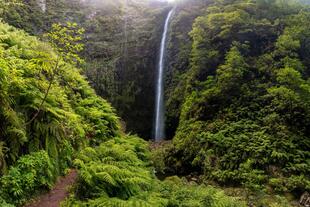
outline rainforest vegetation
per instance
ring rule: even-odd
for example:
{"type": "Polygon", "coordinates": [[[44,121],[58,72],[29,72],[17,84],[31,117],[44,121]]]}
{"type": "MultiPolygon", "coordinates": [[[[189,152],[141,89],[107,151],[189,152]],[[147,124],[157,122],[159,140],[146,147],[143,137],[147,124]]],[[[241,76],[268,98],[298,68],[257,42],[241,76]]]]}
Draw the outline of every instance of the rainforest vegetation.
{"type": "Polygon", "coordinates": [[[181,0],[170,2],[155,0],[5,0],[0,2],[0,207],[24,206],[54,188],[59,177],[67,175],[73,169],[78,175],[73,186],[66,186],[71,194],[59,204],[63,207],[141,207],[286,207],[310,205],[310,162],[310,2],[290,0],[181,0]],[[165,141],[153,142],[153,130],[157,69],[162,35],[167,14],[173,8],[173,13],[169,23],[165,51],[164,93],[165,105],[165,141]]]}

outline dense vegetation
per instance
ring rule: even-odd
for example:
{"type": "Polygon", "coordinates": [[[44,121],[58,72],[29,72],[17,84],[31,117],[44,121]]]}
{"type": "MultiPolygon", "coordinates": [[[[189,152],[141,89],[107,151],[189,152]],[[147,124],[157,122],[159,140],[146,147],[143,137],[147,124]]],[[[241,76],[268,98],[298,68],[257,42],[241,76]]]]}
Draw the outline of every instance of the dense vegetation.
{"type": "Polygon", "coordinates": [[[80,35],[83,31],[77,28],[75,24],[70,23],[53,25],[52,31],[44,37],[50,42],[43,42],[29,35],[6,24],[0,23],[1,54],[1,69],[0,73],[1,99],[0,115],[1,121],[1,151],[0,201],[0,205],[6,207],[21,206],[30,199],[45,190],[52,188],[58,176],[66,173],[68,167],[77,167],[79,174],[79,180],[75,188],[75,195],[64,202],[64,206],[158,206],[182,206],[184,202],[189,206],[242,206],[244,203],[234,198],[227,197],[223,192],[210,187],[193,184],[187,187],[188,183],[178,178],[174,178],[164,182],[157,180],[152,170],[147,143],[141,139],[134,136],[121,135],[118,119],[109,104],[95,94],[77,68],[82,62],[75,52],[81,50],[80,35]]]}
{"type": "Polygon", "coordinates": [[[175,177],[169,178],[163,182],[156,179],[153,173],[150,165],[149,152],[147,149],[147,143],[139,138],[132,136],[128,136],[124,138],[116,138],[104,143],[97,147],[93,148],[89,147],[84,149],[78,156],[74,162],[79,170],[79,179],[75,191],[77,198],[71,197],[64,202],[61,206],[112,206],[137,207],[135,206],[162,207],[192,206],[199,207],[215,207],[219,206],[226,207],[240,207],[245,206],[245,202],[240,201],[236,198],[227,197],[224,193],[210,186],[198,185],[194,183],[189,183],[185,180],[175,177]]]}
{"type": "Polygon", "coordinates": [[[107,140],[118,135],[119,129],[118,119],[114,113],[112,107],[104,100],[95,95],[85,79],[73,65],[65,63],[60,52],[56,53],[47,43],[43,43],[19,30],[2,23],[0,27],[0,63],[1,67],[0,82],[0,171],[3,176],[0,180],[1,186],[1,195],[9,201],[19,204],[23,202],[32,194],[41,188],[50,188],[58,175],[63,173],[66,168],[71,165],[71,159],[74,151],[79,149],[89,143],[94,144],[107,140]],[[59,66],[56,72],[54,69],[56,61],[59,66]],[[30,155],[22,156],[30,153],[30,155]]]}
{"type": "Polygon", "coordinates": [[[161,3],[156,0],[140,0],[130,1],[126,0],[108,1],[93,1],[65,0],[46,0],[46,11],[42,10],[37,0],[24,1],[22,6],[13,6],[6,10],[3,16],[5,21],[14,26],[36,35],[40,35],[45,32],[49,31],[52,24],[54,23],[70,21],[76,22],[85,29],[85,37],[83,41],[85,48],[80,54],[86,61],[84,67],[84,72],[97,94],[108,100],[116,109],[119,115],[126,123],[126,129],[146,138],[151,138],[152,129],[155,80],[157,56],[162,28],[162,23],[167,12],[166,3],[161,3]]]}
{"type": "Polygon", "coordinates": [[[201,16],[195,19],[191,33],[192,42],[189,69],[182,73],[178,81],[168,106],[168,112],[179,111],[179,124],[172,144],[166,147],[164,151],[166,155],[161,166],[165,172],[185,175],[193,173],[203,176],[202,179],[233,186],[240,185],[256,190],[266,189],[270,192],[293,192],[298,194],[310,189],[310,152],[309,126],[310,110],[309,58],[310,44],[310,12],[306,7],[288,2],[266,1],[249,2],[245,1],[225,1],[212,3],[201,16]],[[180,108],[172,108],[180,105],[180,108]]]}
{"type": "Polygon", "coordinates": [[[135,132],[147,139],[152,135],[152,128],[157,54],[164,18],[171,6],[154,0],[129,1],[123,0],[101,2],[72,0],[46,1],[46,8],[35,0],[28,0],[17,4],[0,1],[0,13],[4,23],[0,23],[0,206],[21,206],[40,192],[50,190],[59,176],[66,174],[69,168],[77,168],[78,180],[71,190],[71,196],[61,204],[65,207],[74,206],[143,206],[188,207],[279,206],[284,207],[294,205],[286,200],[297,200],[303,192],[310,190],[310,7],[294,1],[262,0],[251,1],[239,0],[177,0],[170,26],[167,51],[165,88],[167,136],[171,141],[151,145],[134,135],[126,135],[125,130],[135,132]],[[125,123],[119,120],[114,110],[105,99],[112,103],[125,123]]]}

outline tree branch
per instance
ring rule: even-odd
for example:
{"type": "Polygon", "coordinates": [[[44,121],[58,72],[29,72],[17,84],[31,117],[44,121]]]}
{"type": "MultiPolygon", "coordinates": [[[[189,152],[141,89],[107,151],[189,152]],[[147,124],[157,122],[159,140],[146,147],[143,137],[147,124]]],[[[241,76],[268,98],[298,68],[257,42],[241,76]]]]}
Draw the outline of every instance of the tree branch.
{"type": "Polygon", "coordinates": [[[34,116],[25,124],[28,125],[33,122],[40,113],[42,109],[43,105],[45,102],[47,98],[53,82],[57,73],[58,73],[60,59],[58,56],[56,63],[56,64],[53,71],[56,71],[53,74],[49,83],[49,85],[46,92],[45,91],[44,99],[43,97],[42,101],[39,106],[38,110],[34,116]]]}

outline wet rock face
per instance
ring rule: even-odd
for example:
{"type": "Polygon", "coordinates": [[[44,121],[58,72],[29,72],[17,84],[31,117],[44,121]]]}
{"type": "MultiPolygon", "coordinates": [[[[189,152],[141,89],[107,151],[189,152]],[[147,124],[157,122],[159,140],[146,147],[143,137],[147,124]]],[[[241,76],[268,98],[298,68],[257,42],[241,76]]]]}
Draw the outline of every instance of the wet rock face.
{"type": "Polygon", "coordinates": [[[307,192],[305,192],[301,197],[299,203],[300,206],[303,207],[310,207],[310,194],[307,192]]]}

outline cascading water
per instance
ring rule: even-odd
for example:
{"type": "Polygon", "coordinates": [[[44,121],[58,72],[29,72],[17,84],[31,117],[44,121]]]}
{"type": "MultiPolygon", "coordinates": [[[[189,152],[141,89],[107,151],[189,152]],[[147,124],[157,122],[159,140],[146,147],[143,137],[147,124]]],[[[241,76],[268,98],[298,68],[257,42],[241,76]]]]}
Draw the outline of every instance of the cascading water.
{"type": "Polygon", "coordinates": [[[155,121],[155,125],[154,129],[155,133],[155,141],[160,141],[164,138],[165,134],[164,129],[165,128],[164,124],[165,120],[164,115],[164,86],[163,82],[164,76],[163,78],[164,72],[164,61],[166,49],[166,42],[169,25],[170,21],[173,11],[173,8],[168,14],[168,15],[165,21],[164,30],[162,36],[160,48],[160,54],[158,68],[158,73],[156,91],[155,116],[156,114],[155,121]]]}
{"type": "Polygon", "coordinates": [[[44,14],[46,11],[46,0],[38,0],[38,4],[44,14]]]}

